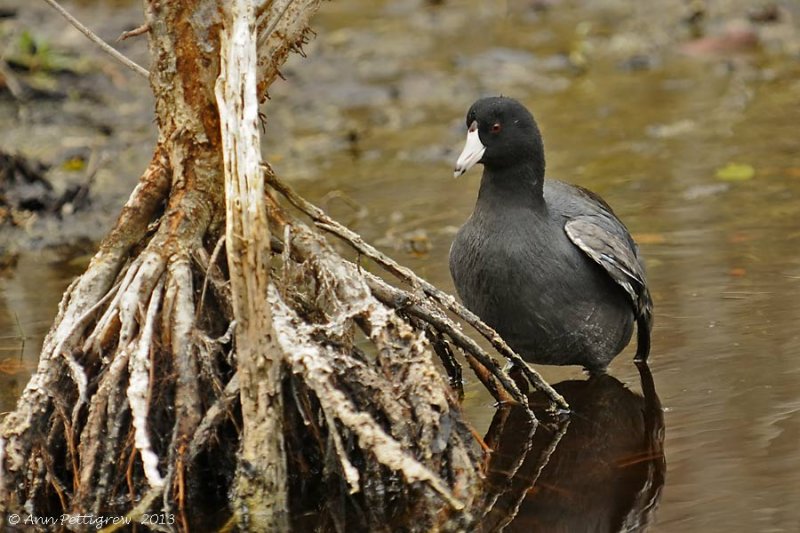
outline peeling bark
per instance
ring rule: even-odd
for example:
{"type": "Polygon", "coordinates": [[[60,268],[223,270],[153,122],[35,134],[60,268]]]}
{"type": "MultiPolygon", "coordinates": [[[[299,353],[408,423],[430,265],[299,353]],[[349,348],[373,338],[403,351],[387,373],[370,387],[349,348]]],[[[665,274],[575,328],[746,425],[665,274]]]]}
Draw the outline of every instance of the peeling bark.
{"type": "Polygon", "coordinates": [[[236,511],[239,524],[250,531],[288,531],[288,492],[282,421],[283,403],[280,387],[282,376],[282,357],[273,337],[271,312],[267,300],[269,280],[270,236],[264,197],[264,181],[260,165],[259,111],[256,82],[257,40],[255,6],[250,0],[231,0],[224,24],[229,27],[223,34],[221,46],[222,69],[215,85],[221,123],[226,195],[226,245],[234,315],[243,429],[236,487],[237,492],[236,511]]]}

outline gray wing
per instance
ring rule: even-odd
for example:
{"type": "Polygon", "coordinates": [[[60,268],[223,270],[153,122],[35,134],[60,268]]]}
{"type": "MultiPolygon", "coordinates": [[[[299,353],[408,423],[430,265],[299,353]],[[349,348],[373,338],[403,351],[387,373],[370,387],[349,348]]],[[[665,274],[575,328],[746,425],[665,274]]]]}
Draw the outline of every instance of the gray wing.
{"type": "Polygon", "coordinates": [[[646,360],[650,347],[650,332],[652,324],[652,302],[642,264],[639,258],[636,246],[631,239],[618,236],[611,232],[603,226],[612,221],[605,220],[606,224],[601,225],[597,217],[587,216],[578,216],[568,220],[565,225],[565,231],[571,241],[607,272],[610,277],[626,291],[630,297],[637,322],[637,360],[646,360]]]}

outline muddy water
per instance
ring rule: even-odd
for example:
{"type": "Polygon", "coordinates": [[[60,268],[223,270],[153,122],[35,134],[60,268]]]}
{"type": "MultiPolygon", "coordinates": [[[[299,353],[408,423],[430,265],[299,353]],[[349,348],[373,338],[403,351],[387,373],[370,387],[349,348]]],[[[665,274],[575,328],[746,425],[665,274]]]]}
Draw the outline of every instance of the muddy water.
{"type": "MultiPolygon", "coordinates": [[[[545,138],[550,176],[587,186],[604,196],[640,241],[656,305],[651,371],[664,416],[665,482],[649,519],[652,531],[797,531],[800,527],[800,303],[800,163],[798,139],[800,76],[796,43],[785,38],[788,22],[753,28],[763,42],[755,51],[722,43],[722,53],[679,53],[689,34],[674,6],[651,2],[663,10],[654,22],[643,8],[632,14],[612,0],[585,5],[579,2],[448,2],[432,8],[423,2],[340,2],[327,3],[315,26],[320,36],[307,48],[308,60],[293,59],[285,71],[288,81],[273,88],[264,153],[302,192],[437,285],[452,291],[447,266],[448,247],[455,230],[469,214],[478,188],[478,170],[454,181],[451,169],[464,136],[463,113],[479,95],[502,93],[522,99],[535,113],[545,138]],[[531,9],[533,4],[553,4],[545,13],[531,9]]],[[[8,410],[27,378],[63,287],[80,269],[81,260],[60,263],[40,253],[22,253],[19,266],[0,278],[0,358],[1,410],[8,410]]],[[[571,424],[564,442],[578,442],[578,473],[565,471],[560,481],[544,468],[545,488],[574,503],[576,490],[603,493],[606,483],[579,484],[581,452],[589,463],[601,455],[602,438],[580,438],[581,424],[571,424]]],[[[480,431],[487,431],[495,413],[490,400],[473,381],[467,386],[466,413],[480,431]]],[[[639,394],[642,386],[629,349],[610,366],[612,377],[639,394]]],[[[726,12],[709,14],[708,33],[718,35],[733,16],[746,14],[742,3],[729,2],[726,12]]],[[[540,368],[551,383],[586,379],[577,369],[540,368]]],[[[587,518],[598,510],[565,504],[564,514],[587,518]]],[[[614,432],[614,401],[598,416],[614,432]]],[[[511,528],[525,531],[536,525],[535,517],[524,515],[511,528]]],[[[137,168],[121,169],[133,175],[146,164],[143,159],[137,168]]]]}

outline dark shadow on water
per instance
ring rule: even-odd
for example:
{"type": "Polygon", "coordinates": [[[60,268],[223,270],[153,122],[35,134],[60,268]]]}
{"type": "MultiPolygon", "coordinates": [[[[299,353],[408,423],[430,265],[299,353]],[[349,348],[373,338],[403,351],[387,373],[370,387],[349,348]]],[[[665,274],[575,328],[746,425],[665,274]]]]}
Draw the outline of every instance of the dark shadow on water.
{"type": "Polygon", "coordinates": [[[530,398],[540,424],[534,427],[520,408],[508,408],[497,411],[485,440],[495,450],[488,464],[485,510],[480,532],[504,531],[581,532],[643,531],[652,523],[663,485],[666,466],[663,450],[664,434],[664,417],[651,374],[645,364],[639,368],[643,396],[631,391],[611,375],[594,376],[585,381],[571,380],[555,384],[555,389],[566,398],[573,410],[570,416],[559,416],[548,413],[543,399],[534,393],[530,398]]]}

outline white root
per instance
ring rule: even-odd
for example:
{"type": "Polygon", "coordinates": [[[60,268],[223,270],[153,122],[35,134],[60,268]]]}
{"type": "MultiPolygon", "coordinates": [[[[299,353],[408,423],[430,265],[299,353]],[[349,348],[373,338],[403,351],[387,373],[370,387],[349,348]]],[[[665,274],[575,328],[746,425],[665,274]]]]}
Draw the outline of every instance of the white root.
{"type": "MultiPolygon", "coordinates": [[[[184,378],[196,378],[197,371],[192,350],[193,346],[192,338],[195,326],[192,275],[188,259],[179,259],[171,262],[169,266],[169,284],[175,287],[175,300],[169,314],[172,329],[171,340],[171,349],[179,375],[184,378]]],[[[199,404],[199,398],[185,396],[189,394],[196,395],[197,390],[184,390],[184,386],[188,384],[178,381],[178,392],[181,400],[193,406],[199,404]]]]}
{"type": "Polygon", "coordinates": [[[358,471],[353,465],[347,456],[346,451],[342,442],[341,436],[338,430],[333,416],[329,411],[325,411],[324,413],[329,429],[329,434],[333,439],[334,446],[344,475],[344,478],[348,485],[351,494],[358,492],[360,489],[359,480],[360,482],[360,476],[358,471]]]}
{"type": "MultiPolygon", "coordinates": [[[[217,261],[223,245],[225,241],[225,235],[222,235],[217,241],[212,253],[205,266],[206,271],[200,295],[199,302],[195,315],[195,318],[199,317],[202,311],[206,297],[206,293],[208,286],[208,284],[212,276],[212,269],[216,268],[217,261]]],[[[203,253],[206,250],[202,249],[203,253]]]]}
{"type": "Polygon", "coordinates": [[[106,310],[97,322],[92,332],[87,338],[83,345],[83,351],[86,352],[93,350],[98,353],[101,353],[100,339],[104,338],[105,334],[111,326],[115,317],[119,315],[119,302],[122,296],[127,290],[130,284],[137,273],[141,264],[141,259],[136,259],[125,272],[111,301],[106,310]]]}
{"type": "MultiPolygon", "coordinates": [[[[56,385],[63,377],[63,366],[52,361],[55,355],[69,350],[71,354],[85,334],[84,329],[90,324],[82,317],[89,317],[102,306],[108,293],[118,276],[130,248],[144,233],[146,223],[141,223],[158,204],[162,194],[166,193],[165,180],[159,180],[160,160],[154,162],[124,207],[120,222],[125,221],[131,223],[117,241],[107,240],[92,260],[86,272],[69,286],[60,303],[58,315],[44,341],[37,370],[31,378],[21,396],[16,409],[5,418],[2,425],[3,436],[0,442],[4,447],[5,459],[0,465],[0,501],[8,501],[15,496],[19,485],[6,481],[18,478],[25,469],[25,464],[30,462],[30,432],[40,421],[54,397],[53,392],[61,389],[56,385]]],[[[77,367],[73,365],[72,372],[78,379],[79,395],[85,396],[85,385],[77,367]]],[[[73,416],[79,411],[80,400],[73,411],[73,416]]]]}
{"type": "Polygon", "coordinates": [[[145,310],[141,308],[148,299],[154,285],[158,282],[165,268],[164,260],[158,253],[151,251],[145,251],[142,255],[141,265],[129,286],[121,295],[119,303],[119,318],[120,322],[119,337],[119,346],[126,346],[134,340],[140,324],[140,317],[145,314],[145,310]]]}
{"type": "MultiPolygon", "coordinates": [[[[73,422],[75,421],[81,406],[86,402],[86,393],[88,382],[84,369],[72,354],[72,349],[65,349],[65,346],[74,342],[75,335],[78,335],[94,316],[97,311],[110,299],[113,294],[113,288],[79,316],[74,323],[70,324],[71,327],[65,328],[52,352],[43,352],[42,357],[50,357],[61,355],[65,360],[70,370],[70,374],[78,389],[79,394],[77,402],[73,409],[72,418],[73,422]]],[[[76,279],[72,286],[78,284],[76,279]]]]}
{"type": "MultiPolygon", "coordinates": [[[[101,421],[108,407],[111,396],[117,394],[123,372],[128,363],[129,352],[121,351],[109,366],[108,371],[101,380],[97,392],[90,405],[87,421],[81,436],[79,448],[81,461],[80,484],[81,492],[87,492],[93,489],[92,482],[95,472],[95,465],[98,459],[97,455],[101,442],[100,438],[102,425],[101,421]]],[[[108,454],[106,461],[113,459],[113,454],[108,454]]]]}
{"type": "Polygon", "coordinates": [[[129,364],[130,377],[127,395],[131,409],[132,421],[134,428],[134,444],[141,456],[144,473],[150,487],[154,489],[164,487],[164,481],[158,469],[159,459],[152,449],[148,432],[147,416],[149,408],[148,401],[148,392],[150,385],[150,352],[152,348],[154,328],[160,307],[162,293],[164,289],[164,280],[160,275],[148,305],[144,325],[137,344],[131,352],[129,364]]]}
{"type": "MultiPolygon", "coordinates": [[[[170,262],[168,269],[169,279],[168,293],[172,295],[170,304],[165,301],[162,315],[171,328],[171,350],[175,372],[177,376],[174,401],[175,423],[171,440],[166,481],[167,486],[172,486],[177,468],[183,468],[183,457],[177,460],[186,451],[184,447],[188,442],[200,421],[200,413],[197,407],[200,402],[195,346],[193,339],[195,319],[191,269],[188,256],[170,262]]],[[[165,491],[163,498],[164,502],[163,509],[169,510],[174,500],[170,491],[165,491]]]]}

